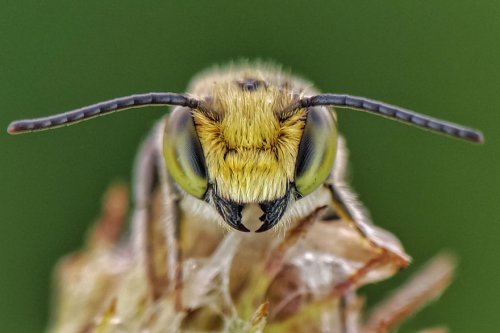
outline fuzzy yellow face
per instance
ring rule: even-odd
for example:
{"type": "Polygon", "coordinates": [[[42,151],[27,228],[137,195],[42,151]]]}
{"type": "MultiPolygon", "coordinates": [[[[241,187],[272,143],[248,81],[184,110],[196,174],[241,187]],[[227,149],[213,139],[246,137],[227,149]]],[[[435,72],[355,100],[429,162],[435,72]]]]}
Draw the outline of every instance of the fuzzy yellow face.
{"type": "Polygon", "coordinates": [[[280,71],[262,67],[239,67],[210,73],[195,80],[189,94],[198,101],[195,107],[176,107],[165,124],[163,155],[168,172],[178,187],[191,196],[209,203],[230,226],[240,231],[248,231],[242,220],[242,210],[248,204],[258,204],[263,213],[259,218],[263,223],[255,232],[263,232],[271,228],[281,220],[290,205],[317,189],[329,175],[335,158],[337,135],[334,113],[323,107],[301,107],[296,104],[305,94],[311,94],[310,85],[294,77],[288,76],[280,71]]]}
{"type": "Polygon", "coordinates": [[[293,96],[288,90],[257,83],[255,89],[245,89],[237,82],[225,82],[213,84],[212,99],[207,102],[205,112],[193,111],[193,117],[200,142],[204,152],[208,174],[214,185],[217,195],[238,203],[261,202],[270,201],[283,197],[288,189],[289,184],[294,181],[295,166],[306,117],[306,109],[301,109],[283,118],[282,112],[293,103],[293,96]]]}

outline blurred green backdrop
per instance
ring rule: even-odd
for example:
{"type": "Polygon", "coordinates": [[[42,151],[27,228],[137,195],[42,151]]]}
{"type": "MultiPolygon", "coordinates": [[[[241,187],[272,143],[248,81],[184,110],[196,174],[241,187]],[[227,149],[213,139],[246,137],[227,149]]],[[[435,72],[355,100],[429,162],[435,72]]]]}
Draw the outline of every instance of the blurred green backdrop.
{"type": "MultiPolygon", "coordinates": [[[[364,289],[371,304],[408,277],[419,265],[442,249],[452,249],[461,258],[456,281],[444,296],[402,328],[405,333],[430,325],[446,324],[455,332],[496,332],[500,302],[499,219],[500,176],[498,172],[500,128],[500,2],[471,0],[407,1],[183,1],[49,1],[3,0],[0,13],[0,94],[1,98],[0,127],[5,128],[12,119],[47,115],[119,96],[146,91],[183,91],[191,76],[208,66],[244,57],[272,59],[315,82],[321,90],[363,95],[482,129],[488,141],[482,147],[438,136],[356,112],[340,111],[340,129],[347,137],[351,154],[353,183],[377,224],[396,233],[414,259],[413,266],[393,279],[364,289]]],[[[0,332],[41,332],[48,319],[52,268],[61,256],[80,247],[86,230],[98,212],[102,194],[113,180],[129,181],[135,149],[164,111],[157,108],[114,115],[60,130],[15,137],[0,133],[0,332]]]]}

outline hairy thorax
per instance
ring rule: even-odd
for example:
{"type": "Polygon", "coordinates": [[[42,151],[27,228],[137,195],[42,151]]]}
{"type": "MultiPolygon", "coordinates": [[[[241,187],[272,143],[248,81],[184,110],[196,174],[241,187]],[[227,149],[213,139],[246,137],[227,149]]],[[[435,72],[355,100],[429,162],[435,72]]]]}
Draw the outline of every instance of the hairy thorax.
{"type": "Polygon", "coordinates": [[[298,148],[305,123],[305,109],[284,116],[282,111],[291,105],[294,97],[286,88],[270,85],[266,82],[257,82],[248,90],[238,81],[213,83],[210,98],[206,101],[205,112],[194,111],[193,116],[198,134],[205,156],[209,176],[216,190],[221,197],[240,203],[271,201],[284,196],[289,185],[293,181],[298,148]]]}

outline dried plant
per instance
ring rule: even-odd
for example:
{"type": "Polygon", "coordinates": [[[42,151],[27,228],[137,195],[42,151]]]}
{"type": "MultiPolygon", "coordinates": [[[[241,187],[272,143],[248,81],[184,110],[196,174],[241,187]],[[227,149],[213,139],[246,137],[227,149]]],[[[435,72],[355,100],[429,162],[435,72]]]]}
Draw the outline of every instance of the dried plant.
{"type": "MultiPolygon", "coordinates": [[[[88,236],[84,249],[63,259],[58,265],[56,273],[56,295],[50,332],[55,332],[316,332],[343,332],[348,333],[389,332],[411,314],[441,293],[449,283],[453,272],[453,260],[447,256],[438,256],[410,281],[399,289],[390,297],[367,314],[363,306],[363,299],[356,292],[360,286],[385,279],[397,272],[401,265],[394,256],[407,263],[408,258],[397,239],[390,233],[370,224],[362,225],[374,240],[384,244],[385,253],[362,237],[349,223],[319,208],[292,228],[283,237],[274,233],[248,234],[237,232],[225,232],[217,226],[198,225],[196,221],[184,218],[181,227],[189,231],[179,245],[183,249],[181,263],[183,270],[182,285],[170,286],[167,259],[170,252],[164,236],[162,218],[164,206],[160,195],[156,195],[151,216],[145,225],[133,225],[130,237],[125,236],[123,231],[127,213],[128,192],[125,186],[118,185],[110,188],[105,198],[101,215],[88,236]]],[[[445,328],[436,328],[425,332],[445,332],[445,328]]]]}

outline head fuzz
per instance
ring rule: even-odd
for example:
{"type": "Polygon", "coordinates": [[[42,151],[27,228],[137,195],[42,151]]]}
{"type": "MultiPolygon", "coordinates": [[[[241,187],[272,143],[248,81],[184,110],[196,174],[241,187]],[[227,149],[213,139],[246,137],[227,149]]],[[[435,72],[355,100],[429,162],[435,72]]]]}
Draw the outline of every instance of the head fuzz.
{"type": "Polygon", "coordinates": [[[212,84],[211,98],[205,106],[206,111],[194,110],[193,115],[196,128],[204,153],[209,176],[219,196],[238,203],[256,203],[272,201],[284,197],[290,184],[294,179],[295,163],[302,134],[305,125],[306,109],[300,109],[283,119],[280,113],[293,103],[294,96],[290,91],[272,86],[258,85],[256,89],[241,89],[241,83],[236,82],[220,82],[212,84]]]}

